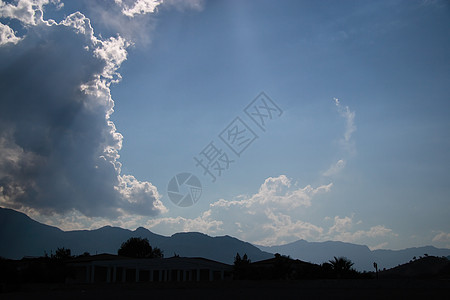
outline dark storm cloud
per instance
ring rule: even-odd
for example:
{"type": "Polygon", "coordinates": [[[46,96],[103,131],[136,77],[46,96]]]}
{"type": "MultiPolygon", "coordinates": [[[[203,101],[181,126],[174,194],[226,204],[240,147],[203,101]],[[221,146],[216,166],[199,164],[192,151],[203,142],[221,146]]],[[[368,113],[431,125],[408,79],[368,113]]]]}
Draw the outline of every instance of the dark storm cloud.
{"type": "Polygon", "coordinates": [[[28,28],[26,35],[18,43],[6,42],[0,48],[0,205],[17,209],[30,208],[43,213],[64,213],[74,209],[88,216],[115,216],[128,213],[147,215],[156,215],[166,210],[155,187],[151,183],[138,181],[131,175],[121,175],[118,151],[122,145],[122,137],[109,119],[114,103],[110,95],[109,84],[119,76],[115,71],[126,58],[126,42],[119,37],[101,41],[94,36],[88,19],[79,12],[68,17],[59,24],[40,20],[28,28]]]}

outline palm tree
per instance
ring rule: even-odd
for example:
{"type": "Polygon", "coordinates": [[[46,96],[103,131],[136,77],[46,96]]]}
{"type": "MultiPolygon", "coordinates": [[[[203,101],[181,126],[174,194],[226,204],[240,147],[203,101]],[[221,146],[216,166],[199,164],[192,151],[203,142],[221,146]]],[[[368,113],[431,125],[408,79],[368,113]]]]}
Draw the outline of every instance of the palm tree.
{"type": "Polygon", "coordinates": [[[352,269],[352,267],[354,264],[352,261],[345,257],[336,257],[335,255],[334,260],[329,260],[330,265],[331,263],[332,268],[339,278],[341,275],[349,273],[352,269]]]}

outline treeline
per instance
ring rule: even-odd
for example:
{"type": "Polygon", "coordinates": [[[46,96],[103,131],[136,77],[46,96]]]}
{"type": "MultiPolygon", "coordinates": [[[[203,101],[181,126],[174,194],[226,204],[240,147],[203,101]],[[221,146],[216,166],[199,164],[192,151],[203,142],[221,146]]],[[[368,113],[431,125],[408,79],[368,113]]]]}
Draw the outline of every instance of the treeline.
{"type": "Polygon", "coordinates": [[[35,283],[60,283],[64,282],[66,278],[72,277],[72,270],[66,266],[67,260],[73,258],[70,249],[58,248],[54,254],[48,255],[46,252],[43,257],[33,258],[24,258],[18,261],[0,258],[0,291],[4,289],[4,284],[35,283]]]}
{"type": "MultiPolygon", "coordinates": [[[[242,257],[238,252],[234,258],[233,271],[233,280],[290,280],[313,279],[365,279],[378,278],[378,264],[374,263],[375,272],[360,272],[354,269],[352,261],[344,257],[335,257],[321,264],[315,264],[291,258],[277,253],[273,258],[253,263],[245,253],[242,257]]],[[[20,260],[11,260],[0,258],[0,291],[4,290],[4,286],[25,283],[62,283],[75,278],[73,268],[69,267],[70,263],[91,256],[88,252],[76,256],[72,255],[71,249],[59,248],[55,252],[45,253],[42,257],[34,258],[24,258],[20,260]]],[[[122,243],[116,254],[120,256],[134,258],[164,258],[164,252],[157,247],[152,247],[146,239],[134,237],[122,243]]],[[[449,278],[450,263],[444,258],[438,261],[434,258],[426,255],[425,259],[416,260],[398,268],[381,272],[384,278],[391,276],[397,276],[404,277],[411,273],[411,267],[426,269],[430,267],[430,262],[434,261],[436,266],[445,265],[444,269],[439,271],[445,278],[449,278]]],[[[428,273],[424,275],[418,275],[429,277],[428,273]]]]}
{"type": "MultiPolygon", "coordinates": [[[[42,257],[25,257],[20,260],[11,260],[0,257],[0,292],[19,286],[24,283],[63,283],[75,277],[74,270],[66,265],[73,260],[85,257],[91,257],[90,253],[86,252],[80,255],[72,255],[71,250],[63,247],[57,248],[55,252],[50,251],[50,256],[46,251],[42,257]]],[[[120,256],[135,258],[164,258],[163,251],[156,247],[151,247],[147,239],[133,237],[122,243],[117,252],[120,256]]]]}
{"type": "Polygon", "coordinates": [[[239,280],[245,279],[256,280],[285,280],[308,279],[357,279],[355,278],[366,279],[375,278],[375,272],[359,272],[352,268],[353,264],[350,260],[344,257],[334,257],[334,259],[319,265],[293,259],[288,256],[284,256],[277,253],[273,259],[266,260],[252,263],[245,253],[242,257],[237,253],[234,260],[233,271],[233,278],[239,280]]]}
{"type": "MultiPolygon", "coordinates": [[[[329,278],[374,278],[374,272],[358,272],[352,268],[353,263],[345,257],[334,257],[334,259],[319,265],[293,259],[288,256],[284,256],[279,254],[275,254],[274,258],[257,262],[252,262],[245,253],[242,258],[238,252],[234,258],[233,273],[233,280],[259,280],[263,279],[268,280],[322,279],[329,278]]],[[[74,260],[89,256],[91,255],[87,252],[77,256],[72,255],[70,249],[63,248],[59,248],[53,253],[44,253],[44,256],[37,258],[24,258],[18,261],[4,259],[0,259],[0,283],[62,283],[74,278],[73,269],[67,265],[74,260]]],[[[157,247],[152,247],[147,240],[139,237],[133,237],[122,243],[116,254],[120,256],[134,258],[164,258],[163,251],[157,247]]]]}

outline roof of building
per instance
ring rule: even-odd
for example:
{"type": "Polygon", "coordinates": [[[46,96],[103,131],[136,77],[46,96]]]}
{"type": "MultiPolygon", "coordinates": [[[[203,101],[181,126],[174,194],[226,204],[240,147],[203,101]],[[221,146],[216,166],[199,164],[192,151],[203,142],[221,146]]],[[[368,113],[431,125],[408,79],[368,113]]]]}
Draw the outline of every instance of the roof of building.
{"type": "Polygon", "coordinates": [[[265,266],[269,267],[281,262],[283,262],[298,266],[303,265],[314,265],[314,264],[300,260],[296,259],[295,260],[291,258],[282,256],[282,257],[277,258],[277,257],[272,258],[251,263],[252,266],[265,266]]]}
{"type": "Polygon", "coordinates": [[[222,270],[231,270],[232,266],[227,264],[199,257],[181,257],[159,258],[129,258],[116,255],[106,254],[100,254],[100,255],[81,257],[76,258],[68,262],[72,265],[87,265],[85,264],[100,266],[111,266],[131,268],[146,268],[150,269],[154,268],[163,269],[200,269],[204,268],[222,270]]]}

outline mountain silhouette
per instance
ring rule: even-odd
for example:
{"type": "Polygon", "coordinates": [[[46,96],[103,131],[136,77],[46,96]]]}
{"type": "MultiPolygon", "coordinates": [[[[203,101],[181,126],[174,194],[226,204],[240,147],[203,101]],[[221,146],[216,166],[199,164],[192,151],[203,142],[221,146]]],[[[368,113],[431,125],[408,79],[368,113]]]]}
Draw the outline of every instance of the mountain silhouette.
{"type": "Polygon", "coordinates": [[[327,261],[335,257],[344,256],[354,262],[354,268],[361,271],[373,271],[373,262],[377,262],[379,269],[388,269],[405,263],[416,257],[427,255],[440,257],[445,256],[450,256],[450,249],[440,249],[430,246],[411,248],[400,250],[370,250],[367,246],[336,241],[316,242],[309,242],[302,240],[284,245],[267,247],[254,245],[229,236],[212,237],[202,233],[193,232],[177,233],[171,236],[165,236],[154,233],[140,226],[134,231],[117,227],[107,226],[94,230],[63,231],[55,227],[42,224],[30,218],[24,214],[10,209],[0,208],[0,256],[12,259],[20,259],[25,256],[43,256],[46,251],[49,255],[58,248],[64,247],[71,249],[73,255],[77,255],[87,252],[94,254],[107,253],[116,254],[122,243],[131,237],[138,237],[147,238],[151,246],[155,246],[164,251],[165,257],[170,257],[175,254],[186,257],[202,257],[226,263],[232,264],[236,253],[245,254],[254,262],[274,257],[272,253],[279,253],[300,260],[319,264],[327,261]]]}
{"type": "Polygon", "coordinates": [[[116,227],[107,226],[94,230],[63,231],[55,227],[45,225],[33,220],[24,214],[10,209],[0,208],[0,256],[12,259],[20,259],[25,256],[43,256],[46,251],[49,255],[58,248],[63,247],[71,249],[72,254],[77,255],[87,252],[92,254],[101,253],[107,253],[116,254],[122,243],[131,237],[138,237],[147,238],[151,246],[155,246],[163,250],[165,257],[170,257],[175,254],[186,257],[202,257],[226,263],[232,264],[236,253],[246,254],[254,261],[272,258],[273,254],[262,251],[251,244],[229,236],[212,237],[205,234],[193,232],[187,233],[177,233],[169,237],[156,234],[144,228],[140,227],[133,231],[116,227]]]}
{"type": "Polygon", "coordinates": [[[58,228],[42,224],[33,220],[26,215],[22,213],[9,209],[0,208],[0,256],[7,258],[21,258],[28,255],[43,255],[45,251],[59,247],[58,242],[62,239],[64,232],[58,228]]]}

